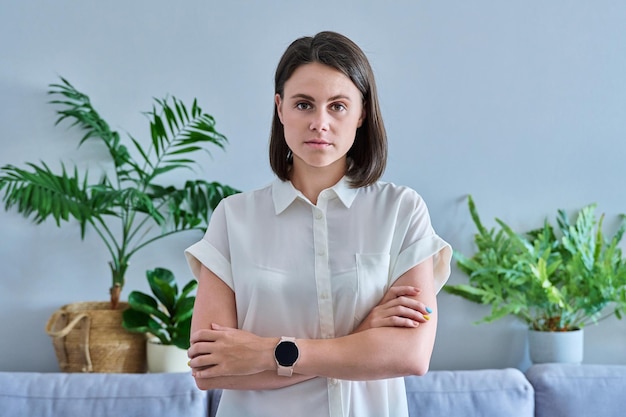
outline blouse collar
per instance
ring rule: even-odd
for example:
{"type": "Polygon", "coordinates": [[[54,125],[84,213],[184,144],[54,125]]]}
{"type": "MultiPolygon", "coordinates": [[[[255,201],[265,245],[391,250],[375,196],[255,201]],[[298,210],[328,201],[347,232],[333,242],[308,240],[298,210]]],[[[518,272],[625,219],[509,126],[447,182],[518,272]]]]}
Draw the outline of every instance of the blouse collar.
{"type": "MultiPolygon", "coordinates": [[[[272,184],[272,192],[276,215],[282,212],[298,198],[308,201],[301,192],[294,187],[290,181],[283,181],[277,178],[272,184]]],[[[345,176],[333,186],[325,190],[320,193],[320,198],[325,198],[329,200],[333,198],[338,198],[346,208],[349,208],[355,199],[358,192],[358,188],[352,188],[349,184],[348,180],[345,176]]]]}

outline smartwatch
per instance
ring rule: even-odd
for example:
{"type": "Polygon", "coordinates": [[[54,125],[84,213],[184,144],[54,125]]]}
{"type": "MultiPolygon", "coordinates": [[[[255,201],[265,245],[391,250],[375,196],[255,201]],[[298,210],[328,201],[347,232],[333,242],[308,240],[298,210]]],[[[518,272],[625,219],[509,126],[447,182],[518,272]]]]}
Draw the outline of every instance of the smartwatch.
{"type": "Polygon", "coordinates": [[[274,349],[274,354],[277,365],[277,372],[279,376],[286,376],[291,377],[293,373],[293,368],[299,357],[299,350],[295,342],[295,337],[282,337],[274,349]]]}

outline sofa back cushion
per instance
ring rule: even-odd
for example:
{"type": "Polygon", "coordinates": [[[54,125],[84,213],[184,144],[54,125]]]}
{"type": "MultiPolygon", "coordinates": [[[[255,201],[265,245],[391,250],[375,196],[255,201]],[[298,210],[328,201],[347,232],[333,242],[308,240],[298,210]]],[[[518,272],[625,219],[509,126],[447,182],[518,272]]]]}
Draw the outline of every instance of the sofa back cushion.
{"type": "Polygon", "coordinates": [[[626,365],[596,365],[538,364],[530,367],[526,372],[527,377],[534,387],[535,397],[536,417],[587,417],[591,416],[612,417],[621,417],[626,416],[626,365]]]}
{"type": "Polygon", "coordinates": [[[198,389],[189,373],[145,374],[44,373],[0,372],[0,415],[13,416],[64,417],[74,416],[107,417],[115,416],[126,417],[170,417],[174,416],[207,417],[207,405],[206,394],[198,389]]]}
{"type": "Polygon", "coordinates": [[[437,417],[441,416],[486,417],[534,417],[534,400],[533,389],[522,372],[516,369],[495,369],[491,370],[441,371],[432,371],[421,377],[413,376],[405,378],[409,408],[409,416],[414,417],[422,416],[437,417]]]}

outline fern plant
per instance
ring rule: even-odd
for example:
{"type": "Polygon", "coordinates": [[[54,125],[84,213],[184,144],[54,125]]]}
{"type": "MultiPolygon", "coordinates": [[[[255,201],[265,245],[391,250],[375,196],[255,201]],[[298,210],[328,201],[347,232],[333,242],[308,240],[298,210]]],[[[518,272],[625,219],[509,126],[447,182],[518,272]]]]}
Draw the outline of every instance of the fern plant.
{"type": "Polygon", "coordinates": [[[471,195],[468,201],[471,217],[479,232],[474,237],[477,250],[470,258],[456,251],[454,257],[460,270],[468,275],[470,283],[444,286],[446,292],[462,297],[470,301],[491,306],[491,312],[480,322],[490,322],[509,315],[517,316],[533,330],[548,331],[565,331],[578,329],[613,315],[620,319],[626,308],[626,261],[619,246],[626,228],[626,221],[623,215],[615,233],[608,240],[603,233],[604,214],[597,218],[595,214],[596,204],[581,208],[573,224],[564,210],[557,210],[557,230],[546,220],[542,228],[524,233],[517,233],[500,219],[496,219],[499,229],[487,229],[482,223],[471,195]]]}
{"type": "Polygon", "coordinates": [[[103,241],[110,256],[111,283],[110,294],[112,308],[117,308],[130,260],[140,250],[153,242],[174,234],[191,230],[203,231],[207,225],[209,216],[221,199],[239,191],[229,186],[200,179],[188,180],[181,186],[166,184],[167,174],[180,169],[192,169],[195,163],[193,156],[198,152],[208,152],[207,145],[224,149],[228,139],[215,129],[215,120],[211,115],[204,113],[195,100],[189,107],[175,97],[155,100],[151,111],[145,113],[149,120],[150,142],[146,146],[128,134],[129,146],[135,151],[132,155],[118,132],[112,129],[91,104],[89,97],[77,89],[62,77],[61,82],[50,85],[49,94],[55,98],[50,102],[58,107],[56,125],[67,120],[74,127],[82,128],[83,134],[78,146],[88,141],[98,141],[105,146],[113,168],[100,173],[98,179],[93,181],[88,172],[80,172],[76,165],[71,168],[62,163],[60,172],[54,172],[45,162],[27,163],[25,168],[7,165],[0,168],[0,186],[6,211],[14,207],[21,214],[39,224],[52,217],[58,226],[73,219],[79,223],[83,240],[87,229],[92,228],[103,241]]]}

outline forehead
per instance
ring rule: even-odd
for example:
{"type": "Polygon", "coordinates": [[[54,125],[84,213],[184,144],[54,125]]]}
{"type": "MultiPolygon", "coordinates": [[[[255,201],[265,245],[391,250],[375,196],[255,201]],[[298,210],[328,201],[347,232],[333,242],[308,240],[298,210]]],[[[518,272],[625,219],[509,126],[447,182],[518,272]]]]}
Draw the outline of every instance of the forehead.
{"type": "Polygon", "coordinates": [[[349,97],[360,97],[360,92],[350,78],[340,71],[332,67],[317,62],[302,65],[295,70],[291,76],[285,83],[285,95],[287,98],[295,94],[306,94],[314,97],[327,95],[330,96],[343,95],[349,97]]]}

